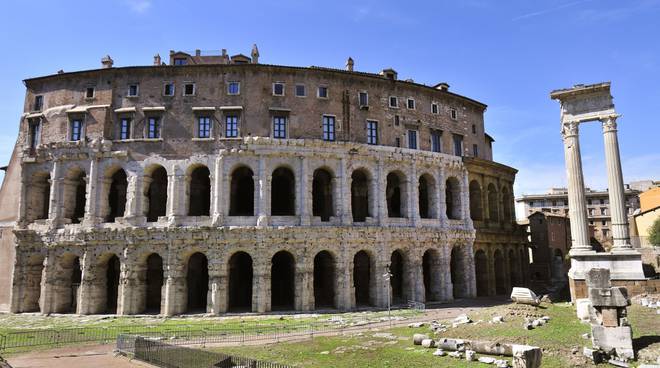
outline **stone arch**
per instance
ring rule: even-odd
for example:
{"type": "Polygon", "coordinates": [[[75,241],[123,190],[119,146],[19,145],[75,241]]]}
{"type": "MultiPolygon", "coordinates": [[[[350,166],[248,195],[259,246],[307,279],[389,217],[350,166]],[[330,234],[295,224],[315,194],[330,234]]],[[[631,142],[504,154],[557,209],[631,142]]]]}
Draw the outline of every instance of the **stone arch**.
{"type": "Polygon", "coordinates": [[[419,177],[418,190],[419,214],[421,218],[429,219],[430,218],[437,218],[436,189],[436,182],[433,176],[427,173],[425,173],[419,177]]]}
{"type": "Polygon", "coordinates": [[[27,197],[25,201],[26,205],[26,218],[28,222],[32,222],[36,220],[43,220],[48,219],[49,215],[51,178],[49,172],[36,172],[31,175],[30,184],[27,188],[27,197]]]}
{"type": "Polygon", "coordinates": [[[295,176],[292,170],[286,167],[279,167],[273,171],[272,175],[271,196],[271,212],[272,216],[295,216],[296,211],[295,210],[295,176]]]}
{"type": "Polygon", "coordinates": [[[319,251],[314,258],[314,291],[315,309],[328,308],[336,308],[335,298],[336,292],[335,288],[336,276],[336,263],[335,258],[328,250],[319,251]]]}
{"type": "Polygon", "coordinates": [[[105,275],[104,283],[105,289],[105,313],[112,314],[116,314],[118,305],[119,295],[119,289],[121,266],[121,262],[119,258],[116,254],[110,254],[102,258],[105,258],[100,268],[105,275]]]}
{"type": "Polygon", "coordinates": [[[274,255],[271,260],[271,310],[293,310],[295,305],[295,260],[292,254],[286,250],[281,250],[274,255]]]}
{"type": "Polygon", "coordinates": [[[405,299],[406,293],[405,286],[407,267],[406,260],[402,251],[398,249],[391,253],[389,269],[390,273],[391,301],[393,305],[401,304],[407,301],[405,299]]]}
{"type": "Polygon", "coordinates": [[[498,216],[499,218],[498,209],[498,197],[499,199],[498,192],[496,187],[492,182],[488,186],[488,197],[489,217],[490,221],[494,221],[495,222],[499,221],[498,216]]]}
{"type": "Polygon", "coordinates": [[[45,256],[40,254],[34,254],[29,256],[28,255],[23,271],[23,276],[22,295],[19,297],[21,305],[19,312],[36,312],[40,311],[41,285],[45,256]]]}
{"type": "Polygon", "coordinates": [[[313,216],[321,217],[321,221],[329,221],[331,217],[335,215],[334,211],[333,190],[333,176],[330,171],[324,168],[320,168],[315,170],[313,174],[312,191],[312,210],[313,216]]]}
{"type": "Polygon", "coordinates": [[[208,260],[205,254],[200,252],[195,252],[189,256],[186,266],[187,303],[186,312],[200,312],[204,313],[207,311],[208,299],[208,285],[209,281],[208,264],[208,260]]]}
{"type": "Polygon", "coordinates": [[[513,221],[512,201],[512,197],[508,188],[505,185],[502,189],[502,217],[503,222],[509,222],[513,221]]]}
{"type": "Polygon", "coordinates": [[[210,172],[207,166],[201,165],[195,165],[189,169],[189,175],[187,176],[188,184],[188,216],[209,216],[210,212],[211,185],[210,172]]]}
{"type": "Polygon", "coordinates": [[[121,168],[117,168],[108,176],[109,180],[109,184],[107,194],[107,213],[105,217],[105,222],[115,222],[116,218],[120,217],[124,217],[125,213],[126,205],[128,181],[126,172],[121,168]]]}
{"type": "Polygon", "coordinates": [[[351,208],[353,220],[355,222],[364,222],[368,216],[372,218],[370,200],[370,195],[371,177],[366,169],[355,169],[351,176],[351,208]]]}
{"type": "Polygon", "coordinates": [[[61,273],[61,278],[54,293],[56,301],[53,309],[59,313],[77,313],[79,289],[82,277],[82,270],[79,256],[71,253],[67,253],[59,257],[58,262],[58,268],[61,273]]]}
{"type": "Polygon", "coordinates": [[[485,296],[489,295],[488,278],[489,280],[488,263],[488,258],[484,250],[477,250],[474,257],[475,263],[475,271],[477,291],[477,296],[485,296]]]}
{"type": "Polygon", "coordinates": [[[230,193],[230,197],[229,216],[254,216],[254,173],[248,166],[242,165],[234,169],[231,174],[230,193]]]}
{"type": "Polygon", "coordinates": [[[435,302],[441,300],[442,284],[440,277],[441,277],[442,267],[440,253],[435,249],[427,249],[424,253],[422,259],[423,282],[425,290],[425,302],[435,302]]]}
{"type": "Polygon", "coordinates": [[[355,298],[356,306],[373,306],[375,297],[375,282],[374,278],[375,266],[373,257],[365,250],[360,250],[353,256],[353,285],[355,292],[355,298]]]}
{"type": "Polygon", "coordinates": [[[458,179],[454,177],[449,177],[446,181],[445,193],[446,207],[446,214],[449,219],[461,219],[461,196],[460,183],[458,179]]]}
{"type": "Polygon", "coordinates": [[[155,253],[151,253],[146,259],[145,280],[146,287],[145,298],[145,312],[159,314],[161,309],[162,293],[162,288],[164,283],[163,260],[159,254],[155,253]]]}
{"type": "Polygon", "coordinates": [[[243,251],[238,251],[231,256],[228,262],[228,270],[229,278],[227,292],[228,290],[228,310],[238,312],[248,312],[252,310],[253,273],[253,261],[251,256],[247,253],[243,251]]]}
{"type": "Polygon", "coordinates": [[[168,187],[168,177],[166,169],[162,166],[158,165],[154,165],[145,170],[144,183],[144,188],[145,192],[144,197],[144,215],[146,216],[147,222],[157,222],[159,217],[167,215],[168,187]]]}
{"type": "Polygon", "coordinates": [[[469,186],[470,213],[470,215],[472,220],[479,221],[483,220],[482,190],[480,184],[475,180],[471,180],[469,186]]]}
{"type": "Polygon", "coordinates": [[[495,282],[495,287],[496,295],[502,295],[507,293],[506,278],[508,273],[507,273],[504,256],[501,250],[497,249],[494,253],[494,260],[495,282]]]}
{"type": "Polygon", "coordinates": [[[453,298],[461,298],[468,297],[468,281],[469,277],[468,272],[468,261],[463,247],[459,246],[453,246],[451,251],[450,260],[450,268],[451,280],[453,287],[453,298]]]}
{"type": "Polygon", "coordinates": [[[386,191],[387,213],[389,218],[401,218],[406,217],[407,192],[406,189],[406,179],[404,174],[399,171],[393,171],[388,174],[386,178],[386,191]]]}
{"type": "Polygon", "coordinates": [[[65,176],[63,183],[63,196],[62,200],[63,218],[68,219],[73,223],[76,224],[81,222],[85,214],[86,198],[86,191],[87,183],[85,171],[76,166],[76,167],[70,169],[65,176]]]}

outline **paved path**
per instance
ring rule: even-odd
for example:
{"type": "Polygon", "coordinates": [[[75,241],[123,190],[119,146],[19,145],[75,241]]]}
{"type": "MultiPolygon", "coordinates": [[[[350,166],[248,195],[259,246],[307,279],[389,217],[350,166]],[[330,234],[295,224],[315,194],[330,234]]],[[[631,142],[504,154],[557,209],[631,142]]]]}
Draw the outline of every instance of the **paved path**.
{"type": "Polygon", "coordinates": [[[154,367],[150,365],[136,360],[131,361],[127,358],[122,356],[117,356],[113,353],[114,345],[107,344],[105,345],[85,345],[59,348],[45,351],[33,352],[19,355],[7,358],[8,362],[15,368],[119,368],[154,367]]]}

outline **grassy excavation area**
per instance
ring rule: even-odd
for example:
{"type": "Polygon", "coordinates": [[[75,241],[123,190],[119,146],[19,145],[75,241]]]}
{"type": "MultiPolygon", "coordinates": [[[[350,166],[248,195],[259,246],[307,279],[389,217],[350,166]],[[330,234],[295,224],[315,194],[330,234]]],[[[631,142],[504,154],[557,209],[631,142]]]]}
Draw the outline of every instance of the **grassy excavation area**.
{"type": "MultiPolygon", "coordinates": [[[[581,323],[576,318],[575,307],[567,303],[551,304],[543,303],[539,308],[514,304],[485,308],[468,315],[474,322],[453,327],[450,320],[440,321],[448,328],[434,336],[428,324],[419,328],[402,327],[373,331],[348,333],[342,336],[316,337],[312,340],[284,343],[271,344],[257,348],[253,346],[216,348],[224,353],[238,355],[300,367],[334,367],[338,368],[363,367],[485,367],[488,365],[477,362],[471,362],[446,356],[441,357],[433,356],[434,348],[428,349],[412,345],[412,336],[416,333],[425,333],[436,340],[442,337],[535,345],[543,348],[543,367],[593,366],[582,354],[582,346],[591,346],[591,341],[581,336],[591,331],[589,325],[581,323]],[[539,318],[543,316],[551,317],[548,323],[530,330],[523,329],[524,317],[539,318]],[[503,316],[504,323],[488,323],[496,316],[503,316]]],[[[660,319],[654,310],[635,304],[629,308],[629,319],[633,327],[635,343],[639,351],[639,359],[632,366],[647,362],[653,362],[660,353],[660,319]]]]}

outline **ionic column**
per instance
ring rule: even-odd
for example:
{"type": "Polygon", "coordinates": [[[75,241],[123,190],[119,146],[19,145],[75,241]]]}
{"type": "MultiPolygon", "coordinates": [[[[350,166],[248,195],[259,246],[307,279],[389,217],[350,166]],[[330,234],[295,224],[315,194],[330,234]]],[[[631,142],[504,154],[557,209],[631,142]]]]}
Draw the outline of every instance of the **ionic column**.
{"type": "Polygon", "coordinates": [[[213,180],[214,184],[213,197],[212,220],[213,226],[218,226],[222,224],[222,220],[224,213],[222,209],[222,196],[224,189],[224,169],[222,151],[215,160],[215,164],[213,180]]]}
{"type": "Polygon", "coordinates": [[[447,226],[448,219],[447,215],[446,200],[446,177],[444,165],[439,168],[438,174],[437,193],[436,192],[437,203],[436,207],[438,212],[438,217],[440,222],[440,226],[443,227],[447,226]]]}
{"type": "Polygon", "coordinates": [[[337,192],[340,194],[337,197],[336,214],[340,217],[342,225],[349,225],[352,223],[351,202],[350,204],[352,178],[347,172],[346,163],[346,159],[342,157],[340,160],[339,175],[336,179],[335,184],[338,188],[337,192]]]}
{"type": "Polygon", "coordinates": [[[143,181],[144,177],[140,172],[135,175],[128,176],[127,197],[126,209],[127,213],[125,217],[130,221],[132,221],[137,217],[143,216],[142,206],[143,200],[143,181]]]}
{"type": "Polygon", "coordinates": [[[311,223],[310,206],[309,200],[310,194],[308,189],[309,185],[308,162],[305,156],[300,158],[300,170],[299,179],[300,183],[299,190],[300,195],[296,196],[298,208],[298,212],[300,216],[300,225],[308,225],[311,223]]]}
{"type": "Polygon", "coordinates": [[[579,140],[579,135],[578,122],[569,121],[563,123],[561,132],[564,144],[565,159],[567,171],[569,214],[571,221],[571,230],[572,244],[570,253],[577,253],[592,250],[589,238],[587,218],[587,210],[579,140]]]}
{"type": "Polygon", "coordinates": [[[173,169],[173,174],[168,175],[168,215],[170,223],[176,223],[177,219],[186,215],[186,181],[188,178],[184,175],[178,174],[178,169],[175,165],[173,169]]]}
{"type": "Polygon", "coordinates": [[[461,217],[468,228],[472,229],[473,225],[471,220],[469,206],[470,206],[469,201],[469,175],[468,171],[464,168],[461,183],[461,194],[460,198],[461,212],[461,217]]]}
{"type": "Polygon", "coordinates": [[[144,288],[146,280],[146,265],[140,266],[129,261],[120,262],[120,276],[118,288],[118,292],[117,315],[129,315],[136,314],[142,311],[147,306],[144,305],[146,288],[144,288]],[[144,273],[143,278],[140,277],[140,273],[144,273]]]}
{"type": "Polygon", "coordinates": [[[40,313],[45,315],[57,312],[56,305],[54,302],[54,298],[56,297],[55,288],[57,280],[57,270],[55,268],[54,255],[49,255],[44,258],[43,265],[42,276],[40,284],[40,296],[39,301],[40,313]]]}
{"type": "Polygon", "coordinates": [[[81,282],[79,288],[79,296],[77,308],[77,314],[88,315],[102,312],[98,306],[98,299],[103,299],[100,294],[96,275],[99,271],[95,270],[94,258],[92,254],[85,252],[81,260],[81,282]]]}
{"type": "Polygon", "coordinates": [[[89,175],[87,177],[87,185],[86,191],[87,199],[85,205],[85,213],[83,223],[86,226],[93,226],[103,221],[98,216],[97,208],[98,188],[98,167],[99,163],[97,158],[95,157],[91,159],[89,175]]]}
{"type": "Polygon", "coordinates": [[[386,220],[388,216],[387,210],[386,187],[386,179],[383,174],[384,169],[382,160],[379,160],[377,166],[377,171],[375,180],[377,184],[377,187],[374,194],[376,200],[377,206],[376,205],[378,220],[378,224],[381,226],[385,225],[386,220]]]}
{"type": "Polygon", "coordinates": [[[257,183],[256,190],[257,188],[257,207],[256,205],[258,218],[257,221],[257,226],[262,227],[268,226],[269,221],[270,203],[270,199],[268,195],[268,190],[270,183],[270,175],[267,175],[265,158],[261,155],[259,158],[258,171],[258,175],[254,178],[257,183]]]}
{"type": "Polygon", "coordinates": [[[630,243],[628,223],[626,212],[623,178],[619,150],[616,118],[618,117],[614,115],[602,120],[602,123],[608,179],[608,192],[610,205],[613,242],[613,246],[612,251],[623,251],[633,249],[630,243]]]}
{"type": "Polygon", "coordinates": [[[406,188],[407,186],[408,217],[410,220],[413,227],[417,225],[420,221],[419,204],[419,191],[417,173],[417,168],[416,163],[414,160],[411,165],[409,178],[406,188]]]}
{"type": "Polygon", "coordinates": [[[56,227],[59,222],[61,212],[60,209],[64,206],[60,206],[60,202],[61,194],[60,192],[62,179],[60,177],[61,165],[60,161],[56,159],[53,164],[51,175],[51,181],[49,211],[49,219],[56,227]]]}

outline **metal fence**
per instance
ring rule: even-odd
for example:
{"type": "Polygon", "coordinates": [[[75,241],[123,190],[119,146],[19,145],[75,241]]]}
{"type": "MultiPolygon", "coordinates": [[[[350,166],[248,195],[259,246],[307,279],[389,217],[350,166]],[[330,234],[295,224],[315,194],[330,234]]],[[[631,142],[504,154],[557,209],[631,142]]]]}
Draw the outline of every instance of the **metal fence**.
{"type": "Polygon", "coordinates": [[[222,353],[190,348],[166,343],[154,339],[131,335],[119,335],[117,338],[117,350],[122,354],[133,358],[159,367],[168,368],[205,368],[216,367],[223,368],[238,367],[261,368],[288,368],[288,366],[246,358],[227,355],[222,353]]]}

